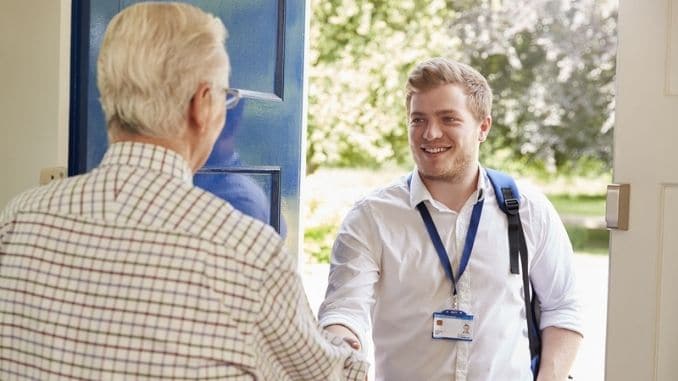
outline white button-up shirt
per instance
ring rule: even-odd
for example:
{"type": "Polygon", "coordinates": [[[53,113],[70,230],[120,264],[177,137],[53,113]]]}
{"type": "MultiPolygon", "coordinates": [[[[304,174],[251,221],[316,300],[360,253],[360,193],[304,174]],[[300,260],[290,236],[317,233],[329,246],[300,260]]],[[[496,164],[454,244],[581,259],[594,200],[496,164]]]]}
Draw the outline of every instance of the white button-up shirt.
{"type": "MultiPolygon", "coordinates": [[[[352,329],[366,346],[371,346],[369,338],[373,337],[377,380],[474,380],[532,380],[521,276],[510,273],[507,218],[497,205],[495,193],[482,167],[477,188],[458,213],[434,200],[415,170],[409,188],[405,177],[357,202],[343,222],[333,249],[327,294],[319,313],[321,325],[342,324],[352,329]],[[445,273],[416,206],[425,200],[447,252],[456,278],[474,203],[480,198],[485,200],[475,242],[468,266],[457,284],[459,308],[475,317],[473,342],[432,339],[432,313],[451,308],[452,283],[445,273]]],[[[572,248],[562,223],[553,207],[544,195],[520,183],[520,214],[528,250],[530,279],[542,304],[541,328],[553,326],[581,332],[580,306],[576,295],[572,259],[572,248]]]]}

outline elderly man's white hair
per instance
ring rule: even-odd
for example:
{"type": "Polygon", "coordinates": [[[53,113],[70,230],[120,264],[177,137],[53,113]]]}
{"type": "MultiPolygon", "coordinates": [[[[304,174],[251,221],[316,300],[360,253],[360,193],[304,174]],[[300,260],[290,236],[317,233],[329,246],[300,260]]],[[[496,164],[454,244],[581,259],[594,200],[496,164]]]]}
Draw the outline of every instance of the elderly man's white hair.
{"type": "Polygon", "coordinates": [[[228,88],[229,62],[224,46],[227,32],[221,20],[191,5],[178,3],[139,3],[124,9],[112,19],[106,30],[97,63],[97,82],[109,132],[113,137],[118,132],[130,133],[154,137],[169,138],[176,135],[184,122],[192,96],[200,83],[208,83],[217,88],[228,88]]]}

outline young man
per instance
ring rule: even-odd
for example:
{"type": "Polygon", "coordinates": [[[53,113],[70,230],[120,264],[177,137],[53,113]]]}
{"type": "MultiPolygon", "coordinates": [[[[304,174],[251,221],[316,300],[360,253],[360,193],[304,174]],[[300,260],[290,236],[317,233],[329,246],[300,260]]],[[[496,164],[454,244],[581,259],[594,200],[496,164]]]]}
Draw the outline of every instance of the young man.
{"type": "Polygon", "coordinates": [[[229,62],[225,47],[226,29],[220,20],[192,6],[174,3],[141,3],[128,7],[113,18],[103,39],[98,64],[98,83],[111,144],[100,166],[89,173],[28,191],[14,199],[0,216],[0,379],[141,379],[174,380],[224,379],[253,380],[364,380],[366,366],[340,338],[324,334],[311,314],[293,258],[284,251],[281,240],[270,227],[237,211],[217,197],[192,186],[193,173],[204,164],[224,124],[227,111],[238,102],[237,92],[229,89],[229,62]]]}
{"type": "MultiPolygon", "coordinates": [[[[521,275],[510,273],[507,217],[500,209],[485,170],[478,162],[479,146],[487,137],[492,125],[491,112],[492,94],[485,78],[471,67],[443,58],[434,58],[421,63],[410,74],[406,89],[410,147],[417,168],[411,175],[375,192],[356,203],[343,222],[333,249],[327,294],[319,313],[321,326],[365,346],[373,338],[377,380],[484,380],[532,381],[521,275]],[[437,251],[424,221],[423,214],[429,214],[444,247],[437,251]],[[441,259],[446,256],[451,264],[446,270],[441,259]],[[474,240],[467,232],[477,228],[474,240]],[[442,326],[460,329],[451,333],[442,326]]],[[[541,301],[542,363],[538,380],[565,380],[581,339],[581,318],[575,292],[571,245],[558,215],[545,197],[531,188],[521,185],[520,213],[528,249],[530,279],[541,301]]]]}

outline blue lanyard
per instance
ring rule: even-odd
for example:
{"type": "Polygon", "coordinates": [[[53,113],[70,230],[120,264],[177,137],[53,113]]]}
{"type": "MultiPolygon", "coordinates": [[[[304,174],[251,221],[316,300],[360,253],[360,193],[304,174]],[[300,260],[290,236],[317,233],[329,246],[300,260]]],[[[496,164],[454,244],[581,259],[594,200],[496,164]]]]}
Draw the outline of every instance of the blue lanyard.
{"type": "MultiPolygon", "coordinates": [[[[456,280],[453,273],[451,264],[446,250],[440,238],[438,231],[426,206],[423,201],[416,205],[426,227],[427,231],[439,257],[442,266],[447,276],[451,279],[453,286],[453,295],[457,295],[456,280]]],[[[462,256],[460,262],[459,270],[457,279],[460,279],[468,265],[475,240],[482,211],[484,200],[480,200],[475,203],[472,212],[471,219],[467,233],[462,256]]],[[[408,188],[410,184],[411,176],[408,180],[408,188]]]]}
{"type": "MultiPolygon", "coordinates": [[[[453,295],[457,295],[456,281],[453,273],[451,264],[446,250],[441,240],[438,232],[427,208],[422,200],[417,206],[425,225],[429,235],[433,243],[441,263],[447,275],[451,280],[453,284],[453,295]]],[[[477,231],[483,206],[483,200],[480,200],[474,205],[471,218],[459,267],[457,280],[461,278],[469,262],[477,231]]]]}

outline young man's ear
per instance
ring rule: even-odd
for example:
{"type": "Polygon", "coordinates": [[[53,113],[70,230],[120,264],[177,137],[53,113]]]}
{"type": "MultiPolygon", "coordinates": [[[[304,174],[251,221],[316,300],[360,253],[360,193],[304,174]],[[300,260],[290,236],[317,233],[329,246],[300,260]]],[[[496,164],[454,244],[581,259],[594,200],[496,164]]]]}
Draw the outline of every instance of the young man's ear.
{"type": "Polygon", "coordinates": [[[203,83],[198,86],[191,99],[189,107],[189,127],[196,130],[196,132],[203,132],[208,125],[213,105],[213,92],[210,85],[203,83]]]}
{"type": "Polygon", "coordinates": [[[491,116],[486,116],[483,120],[480,125],[479,137],[479,141],[483,143],[486,139],[488,135],[492,125],[492,120],[491,116]]]}

